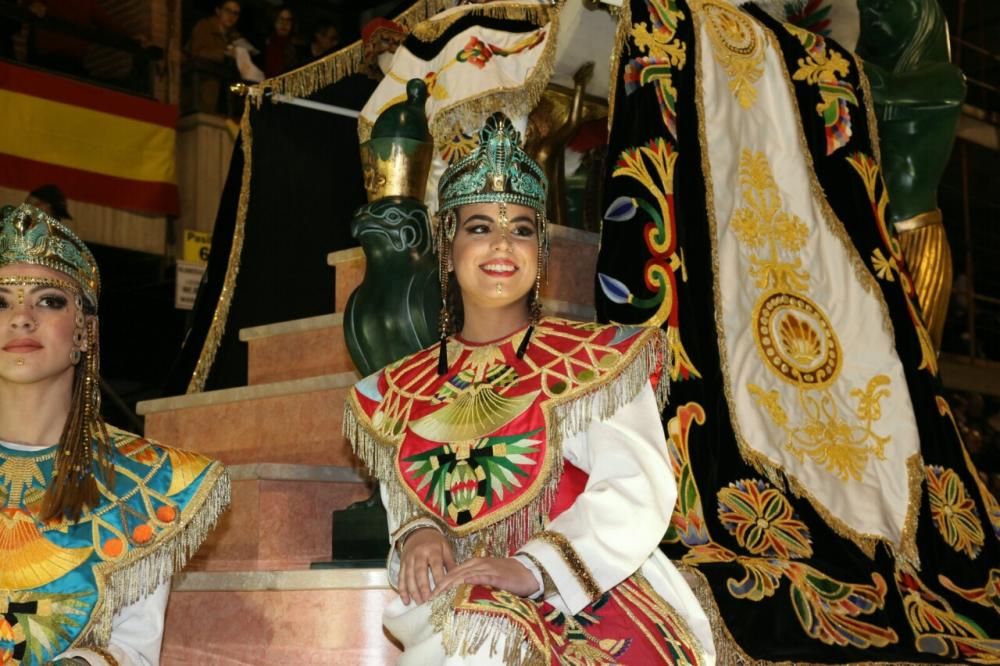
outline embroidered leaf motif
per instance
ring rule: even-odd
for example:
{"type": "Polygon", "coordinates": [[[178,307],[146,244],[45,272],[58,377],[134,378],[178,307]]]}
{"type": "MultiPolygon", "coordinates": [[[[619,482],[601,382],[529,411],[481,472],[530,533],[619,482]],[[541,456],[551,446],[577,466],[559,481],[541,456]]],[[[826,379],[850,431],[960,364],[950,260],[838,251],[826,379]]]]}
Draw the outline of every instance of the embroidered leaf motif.
{"type": "Polygon", "coordinates": [[[0,657],[3,653],[4,637],[25,640],[31,659],[21,661],[41,664],[50,662],[55,655],[65,650],[87,619],[89,605],[83,593],[34,595],[28,592],[14,591],[7,596],[0,597],[0,601],[6,601],[6,613],[0,617],[0,657]]]}
{"type": "Polygon", "coordinates": [[[508,436],[491,436],[472,442],[458,442],[446,444],[405,458],[404,462],[411,463],[405,470],[406,475],[417,482],[416,491],[424,491],[424,501],[443,516],[447,515],[458,525],[472,521],[484,508],[492,507],[495,499],[502,501],[505,493],[521,486],[521,480],[530,477],[525,468],[537,464],[535,457],[539,451],[540,440],[530,438],[542,431],[537,429],[527,433],[508,436]]]}
{"type": "Polygon", "coordinates": [[[978,512],[962,481],[954,471],[941,466],[927,465],[926,470],[927,489],[932,519],[945,542],[955,550],[973,559],[978,556],[984,543],[985,537],[978,512]]]}
{"type": "Polygon", "coordinates": [[[790,591],[792,603],[802,627],[811,636],[829,645],[850,646],[858,648],[881,647],[899,641],[896,632],[890,628],[877,626],[860,620],[857,616],[870,614],[884,607],[887,586],[883,578],[877,573],[872,574],[873,585],[845,583],[834,579],[805,564],[789,562],[784,568],[785,572],[792,584],[790,591]]]}
{"type": "Polygon", "coordinates": [[[740,545],[755,555],[785,559],[810,557],[812,553],[811,541],[808,529],[793,511],[791,506],[781,493],[761,479],[748,479],[729,484],[728,488],[721,489],[718,494],[718,514],[723,526],[736,538],[740,545]]]}

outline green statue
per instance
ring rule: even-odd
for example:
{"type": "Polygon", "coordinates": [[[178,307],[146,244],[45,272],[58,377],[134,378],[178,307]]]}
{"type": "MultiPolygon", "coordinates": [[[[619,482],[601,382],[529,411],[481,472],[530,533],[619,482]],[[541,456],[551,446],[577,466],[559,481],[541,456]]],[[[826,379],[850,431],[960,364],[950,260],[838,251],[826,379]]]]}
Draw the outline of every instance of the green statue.
{"type": "MultiPolygon", "coordinates": [[[[407,84],[407,99],[386,109],[374,122],[370,140],[361,145],[361,160],[369,203],[358,209],[351,223],[352,236],[360,242],[366,257],[365,277],[346,303],[343,322],[345,339],[351,358],[364,377],[389,364],[436,342],[441,301],[437,259],[434,253],[429,216],[423,201],[433,154],[433,141],[428,129],[424,107],[428,92],[423,80],[414,79],[407,84]]],[[[386,516],[376,483],[370,497],[333,514],[334,566],[382,566],[389,549],[386,516]]]]}
{"type": "Polygon", "coordinates": [[[365,183],[370,202],[359,209],[351,223],[352,235],[360,242],[366,257],[366,271],[362,282],[349,298],[344,315],[345,337],[350,355],[362,375],[368,375],[390,363],[433,344],[437,338],[437,324],[440,307],[440,290],[428,213],[423,201],[433,148],[424,111],[427,90],[423,81],[414,78],[407,86],[407,99],[386,109],[374,123],[370,140],[361,146],[365,183]]]}
{"type": "Polygon", "coordinates": [[[928,328],[936,345],[940,342],[951,284],[951,258],[937,198],[937,189],[954,142],[961,105],[965,95],[965,83],[963,73],[951,63],[946,18],[936,0],[858,0],[861,17],[861,31],[857,52],[864,60],[878,119],[883,169],[891,203],[891,219],[899,234],[928,328]]]}

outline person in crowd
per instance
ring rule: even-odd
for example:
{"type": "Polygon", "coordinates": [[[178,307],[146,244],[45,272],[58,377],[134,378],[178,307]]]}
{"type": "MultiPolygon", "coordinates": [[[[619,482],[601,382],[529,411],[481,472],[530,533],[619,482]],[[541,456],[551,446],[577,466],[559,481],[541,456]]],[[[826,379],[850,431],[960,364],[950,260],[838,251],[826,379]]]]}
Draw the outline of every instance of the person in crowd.
{"type": "Polygon", "coordinates": [[[273,26],[273,30],[267,40],[264,50],[263,69],[267,79],[276,76],[295,68],[298,62],[298,54],[293,42],[295,34],[296,23],[294,13],[290,7],[283,5],[276,10],[273,26]]]}
{"type": "Polygon", "coordinates": [[[32,205],[59,221],[73,220],[68,210],[66,197],[62,190],[56,184],[44,184],[31,191],[25,201],[25,203],[32,205]]]}
{"type": "Polygon", "coordinates": [[[230,483],[222,464],[197,454],[165,446],[107,425],[101,416],[99,321],[100,276],[92,253],[72,231],[36,207],[24,204],[0,210],[0,545],[0,607],[0,659],[25,666],[85,664],[92,666],[148,666],[158,664],[170,578],[194,553],[229,502],[230,483]]]}
{"type": "Polygon", "coordinates": [[[667,385],[666,339],[658,329],[584,323],[540,316],[540,285],[547,265],[546,180],[541,168],[520,147],[520,135],[509,118],[497,112],[481,128],[477,149],[447,168],[439,183],[436,235],[443,301],[440,344],[411,355],[362,380],[350,392],[345,409],[345,432],[381,486],[391,537],[389,579],[400,594],[384,612],[384,625],[405,647],[400,664],[635,663],[714,664],[713,640],[706,615],[678,570],[658,549],[678,494],[659,416],[667,385]]]}
{"type": "MultiPolygon", "coordinates": [[[[227,56],[233,56],[232,45],[242,38],[237,28],[241,12],[241,4],[236,0],[222,0],[216,3],[213,15],[200,19],[195,25],[186,49],[189,55],[194,58],[224,65],[227,56]]],[[[202,73],[199,77],[197,95],[198,111],[217,112],[223,83],[217,74],[202,73]]]]}
{"type": "Polygon", "coordinates": [[[322,20],[316,23],[311,34],[311,39],[309,44],[306,48],[301,59],[303,64],[317,60],[334,51],[339,47],[339,32],[336,24],[328,20],[322,20]]]}

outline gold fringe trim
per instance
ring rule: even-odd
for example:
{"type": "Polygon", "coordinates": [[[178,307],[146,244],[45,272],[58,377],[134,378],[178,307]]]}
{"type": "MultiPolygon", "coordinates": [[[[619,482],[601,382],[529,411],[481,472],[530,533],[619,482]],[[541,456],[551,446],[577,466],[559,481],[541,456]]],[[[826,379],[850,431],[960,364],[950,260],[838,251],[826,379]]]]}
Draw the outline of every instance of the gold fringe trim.
{"type": "Polygon", "coordinates": [[[228,473],[221,463],[215,462],[209,469],[197,492],[181,515],[182,519],[169,534],[165,534],[150,548],[134,548],[121,562],[106,567],[101,565],[94,569],[100,600],[87,625],[73,645],[107,645],[111,635],[113,616],[129,605],[133,604],[152,593],[184,567],[190,557],[197,551],[231,501],[231,485],[228,473]]]}
{"type": "Polygon", "coordinates": [[[435,140],[435,151],[441,153],[452,139],[457,126],[464,129],[480,128],[485,122],[486,118],[499,109],[512,116],[526,115],[537,105],[549,82],[554,68],[559,27],[558,12],[553,11],[550,23],[549,32],[544,49],[531,73],[522,85],[516,90],[500,88],[484,92],[470,99],[465,99],[437,111],[429,124],[429,128],[435,140]]]}
{"type": "Polygon", "coordinates": [[[548,662],[523,627],[507,618],[485,612],[456,611],[454,607],[457,593],[465,590],[469,586],[461,585],[436,598],[432,603],[431,622],[435,632],[440,634],[446,656],[474,657],[488,645],[490,657],[500,653],[500,643],[503,642],[502,660],[505,666],[548,666],[548,662]]]}
{"type": "Polygon", "coordinates": [[[187,389],[187,393],[195,393],[203,391],[224,333],[240,267],[243,244],[245,236],[245,226],[249,203],[252,166],[252,130],[250,120],[251,104],[245,104],[240,126],[243,139],[243,148],[244,162],[236,218],[229,257],[222,287],[207,335],[187,389]]]}
{"type": "MultiPolygon", "coordinates": [[[[710,229],[715,317],[723,379],[723,391],[730,410],[732,427],[742,459],[782,492],[788,487],[797,496],[805,497],[836,534],[852,542],[870,558],[874,557],[876,543],[882,542],[896,555],[908,561],[920,563],[915,540],[917,519],[922,488],[922,464],[919,452],[911,456],[906,462],[908,481],[908,506],[899,545],[882,536],[858,532],[836,517],[777,462],[752,448],[743,434],[735,411],[736,399],[729,380],[730,372],[723,319],[717,235],[718,224],[715,214],[714,186],[708,152],[704,102],[704,75],[700,51],[695,58],[695,97],[698,119],[698,133],[701,150],[703,177],[706,189],[707,215],[710,229]]],[[[895,339],[893,327],[883,295],[850,239],[843,224],[832,210],[818,181],[800,117],[793,111],[799,140],[805,159],[813,197],[819,204],[828,229],[840,240],[848,255],[863,288],[875,297],[883,314],[883,325],[891,340],[895,339]]],[[[780,52],[776,36],[771,30],[751,17],[757,27],[764,31],[771,48],[780,52]]],[[[795,99],[794,85],[782,60],[780,65],[791,99],[795,99]]],[[[695,12],[693,16],[696,40],[701,36],[701,17],[695,12]]]]}
{"type": "MultiPolygon", "coordinates": [[[[716,653],[716,663],[720,666],[829,666],[830,662],[818,662],[756,659],[748,655],[737,642],[726,625],[715,599],[708,581],[704,574],[696,568],[689,565],[677,563],[678,567],[682,572],[693,575],[697,582],[691,586],[694,593],[709,619],[713,635],[716,653]]],[[[853,662],[857,666],[927,666],[929,662],[871,661],[853,662]]],[[[934,655],[928,655],[929,659],[934,655]]]]}
{"type": "MultiPolygon", "coordinates": [[[[345,77],[362,71],[364,63],[364,45],[361,39],[316,61],[262,82],[253,87],[261,89],[268,88],[277,93],[301,97],[308,96],[323,88],[333,84],[345,77]]],[[[393,20],[408,30],[414,30],[421,22],[453,5],[453,0],[419,0],[393,20]]],[[[261,95],[253,95],[259,102],[261,95]]]]}
{"type": "Polygon", "coordinates": [[[509,4],[494,2],[495,3],[467,5],[440,18],[432,17],[416,25],[410,34],[422,41],[429,42],[438,38],[460,20],[470,16],[474,16],[531,22],[537,26],[543,25],[551,20],[553,12],[559,9],[537,3],[513,3],[509,4]]]}
{"type": "MultiPolygon", "coordinates": [[[[608,103],[608,115],[607,134],[610,138],[613,126],[616,100],[619,83],[619,70],[621,56],[632,27],[631,0],[625,0],[618,14],[613,49],[610,59],[610,77],[608,103]]],[[[599,237],[603,235],[603,215],[600,221],[599,237]]]]}
{"type": "Polygon", "coordinates": [[[661,329],[648,329],[647,339],[634,345],[623,360],[619,371],[596,386],[572,392],[566,398],[551,400],[547,421],[547,431],[550,443],[556,441],[560,447],[563,440],[581,432],[590,424],[596,410],[598,419],[605,420],[634,399],[644,387],[654,372],[660,369],[660,377],[655,392],[658,408],[662,411],[669,397],[669,371],[673,363],[673,355],[666,335],[661,329]]]}
{"type": "Polygon", "coordinates": [[[874,110],[874,100],[869,80],[864,69],[863,62],[853,51],[847,51],[848,55],[852,60],[855,66],[864,96],[863,104],[865,111],[871,145],[871,151],[877,163],[881,165],[882,161],[881,154],[881,143],[878,125],[874,110]]]}
{"type": "Polygon", "coordinates": [[[894,224],[898,240],[913,282],[919,306],[935,350],[940,349],[951,290],[953,271],[951,250],[942,221],[941,211],[937,209],[894,224]]]}
{"type": "MultiPolygon", "coordinates": [[[[655,391],[658,407],[662,411],[669,393],[670,352],[665,333],[658,329],[645,329],[645,339],[635,342],[620,363],[619,370],[594,386],[574,391],[563,397],[550,399],[542,404],[546,427],[547,444],[540,488],[534,496],[524,495],[508,505],[492,524],[476,527],[476,531],[463,533],[460,529],[450,528],[446,531],[455,548],[458,562],[474,556],[506,557],[546,527],[548,515],[554,502],[563,470],[562,442],[583,431],[594,418],[606,419],[635,398],[658,367],[662,371],[655,391]]],[[[397,479],[397,442],[374,429],[352,391],[345,402],[342,430],[355,452],[376,479],[384,483],[387,497],[387,510],[399,524],[426,512],[417,494],[397,479]]]]}
{"type": "MultiPolygon", "coordinates": [[[[252,166],[252,130],[250,120],[251,100],[256,100],[258,107],[264,95],[252,93],[247,95],[240,126],[243,139],[244,166],[235,227],[222,290],[219,297],[209,330],[187,389],[187,393],[195,393],[203,391],[224,332],[240,266],[247,211],[249,203],[252,166]]],[[[270,89],[276,93],[305,97],[360,70],[364,54],[363,44],[360,40],[315,62],[252,86],[255,91],[270,89]]],[[[408,29],[452,4],[452,0],[422,0],[393,19],[408,29]]]]}
{"type": "MultiPolygon", "coordinates": [[[[445,149],[459,127],[467,131],[481,127],[488,116],[500,109],[511,116],[526,115],[537,105],[549,82],[554,68],[559,26],[560,4],[545,10],[549,17],[549,30],[543,51],[530,74],[521,86],[516,89],[502,87],[482,92],[473,97],[462,99],[435,112],[429,123],[429,129],[435,141],[435,151],[439,153],[445,149]]],[[[358,124],[359,141],[363,143],[370,138],[372,122],[361,117],[358,124]]]]}

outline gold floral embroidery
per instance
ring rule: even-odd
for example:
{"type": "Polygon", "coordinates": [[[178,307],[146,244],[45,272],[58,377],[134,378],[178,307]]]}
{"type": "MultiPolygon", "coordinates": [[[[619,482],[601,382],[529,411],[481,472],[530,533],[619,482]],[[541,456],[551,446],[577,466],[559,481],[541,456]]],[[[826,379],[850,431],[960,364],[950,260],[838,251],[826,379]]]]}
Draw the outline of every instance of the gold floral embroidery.
{"type": "Polygon", "coordinates": [[[843,79],[850,71],[850,61],[838,51],[828,47],[823,37],[810,31],[785,23],[784,28],[799,40],[807,52],[807,57],[798,59],[798,68],[793,75],[794,80],[803,81],[818,87],[821,101],[816,107],[817,114],[824,120],[826,140],[826,155],[831,154],[848,143],[852,135],[851,119],[849,105],[857,106],[858,102],[853,85],[843,79]]]}
{"type": "Polygon", "coordinates": [[[692,3],[705,19],[706,31],[712,44],[714,56],[729,78],[729,88],[743,109],[749,110],[756,101],[757,93],[754,86],[763,75],[764,41],[750,18],[726,2],[713,0],[692,3]]]}
{"type": "Polygon", "coordinates": [[[835,331],[823,309],[808,297],[810,275],[797,255],[808,239],[810,229],[795,213],[786,211],[766,155],[744,148],[740,160],[740,183],[744,206],[736,210],[731,221],[734,234],[749,256],[750,274],[762,293],[754,307],[751,328],[762,363],[779,379],[795,388],[801,421],[794,424],[781,403],[779,392],[748,383],[748,391],[787,437],[785,447],[801,461],[807,456],[843,481],[852,478],[859,481],[871,455],[884,460],[884,449],[892,438],[880,435],[873,429],[882,416],[880,400],[889,395],[890,377],[880,374],[871,377],[864,388],[853,388],[850,393],[857,403],[851,408],[828,389],[839,376],[844,354],[835,331]]]}
{"type": "Polygon", "coordinates": [[[972,559],[977,557],[985,541],[985,536],[975,504],[958,475],[953,470],[929,464],[926,468],[926,478],[931,516],[935,525],[945,542],[955,550],[963,553],[972,559]]]}

